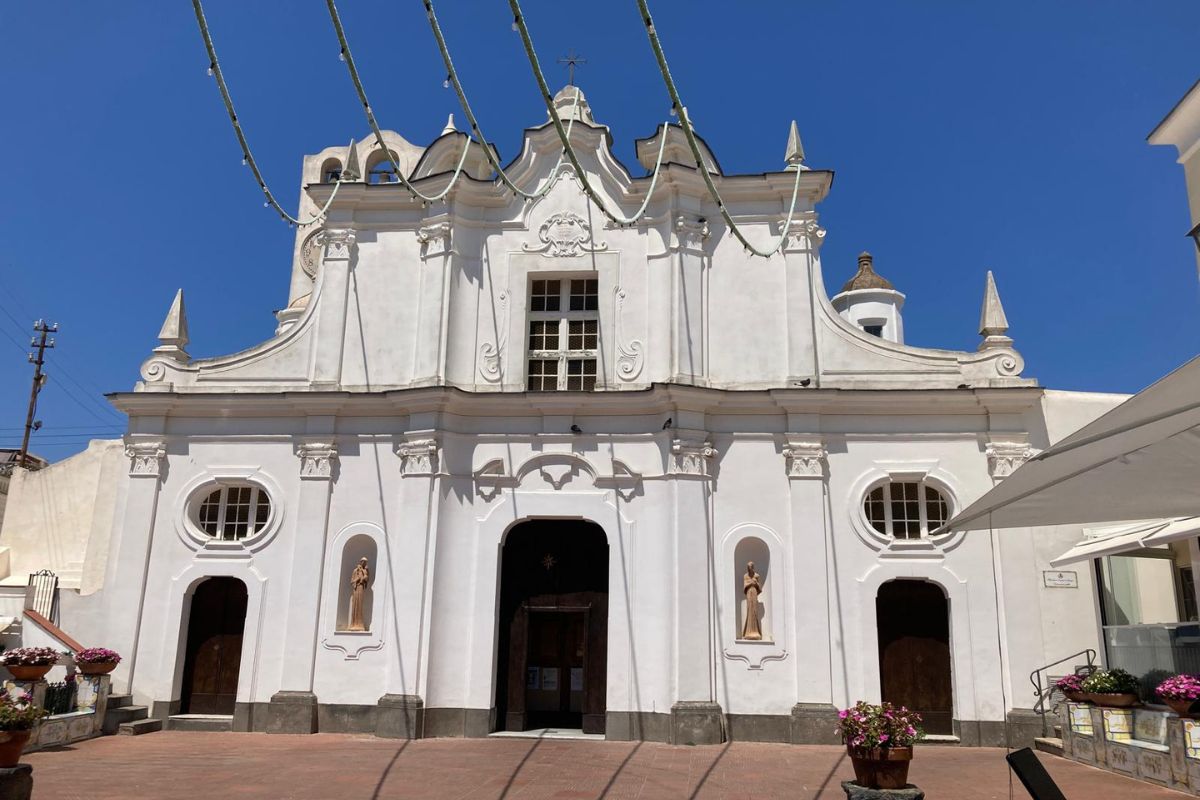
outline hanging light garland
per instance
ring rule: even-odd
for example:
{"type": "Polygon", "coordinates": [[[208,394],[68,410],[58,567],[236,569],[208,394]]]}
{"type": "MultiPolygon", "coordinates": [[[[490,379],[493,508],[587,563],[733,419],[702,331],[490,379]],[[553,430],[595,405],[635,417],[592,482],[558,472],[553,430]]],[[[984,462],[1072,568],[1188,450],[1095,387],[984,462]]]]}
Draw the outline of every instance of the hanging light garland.
{"type": "Polygon", "coordinates": [[[353,56],[338,12],[334,0],[327,0],[327,6],[340,46],[339,58],[345,63],[359,99],[362,104],[367,119],[379,147],[383,152],[398,179],[413,196],[419,199],[426,205],[443,200],[452,190],[462,173],[471,144],[469,136],[464,144],[462,153],[447,185],[442,191],[432,195],[425,195],[411,183],[385,143],[355,64],[353,56]]]}
{"type": "Polygon", "coordinates": [[[243,153],[242,164],[249,167],[259,187],[264,193],[264,207],[274,208],[283,220],[294,226],[306,227],[322,220],[333,202],[343,181],[339,178],[329,198],[322,208],[307,219],[301,219],[293,216],[283,208],[269,188],[255,160],[237,114],[215,50],[214,45],[200,0],[192,0],[194,11],[209,59],[208,75],[215,78],[218,87],[229,118],[243,153]]]}
{"type": "MultiPolygon", "coordinates": [[[[645,0],[636,0],[653,50],[672,103],[672,112],[678,112],[679,123],[684,133],[700,173],[712,198],[717,205],[720,213],[731,232],[750,253],[764,258],[769,257],[779,250],[787,239],[798,201],[800,183],[803,171],[797,168],[795,182],[787,214],[780,236],[770,249],[759,249],[750,243],[731,217],[708,171],[704,165],[700,149],[685,106],[681,100],[667,63],[666,58],[645,0]]],[[[511,5],[517,0],[510,0],[511,5]]]]}

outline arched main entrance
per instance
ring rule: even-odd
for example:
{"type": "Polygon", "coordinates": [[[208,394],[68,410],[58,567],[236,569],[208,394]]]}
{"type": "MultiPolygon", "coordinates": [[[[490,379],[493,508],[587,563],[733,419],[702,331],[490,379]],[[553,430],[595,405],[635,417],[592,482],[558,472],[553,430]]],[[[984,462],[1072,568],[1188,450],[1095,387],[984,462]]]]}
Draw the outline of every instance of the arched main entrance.
{"type": "Polygon", "coordinates": [[[502,552],[496,693],[497,725],[504,730],[517,731],[552,727],[580,729],[588,733],[603,733],[605,729],[608,586],[608,545],[604,531],[596,524],[581,520],[539,519],[519,523],[508,532],[502,552]]]}
{"type": "Polygon", "coordinates": [[[205,580],[196,587],[192,598],[188,622],[181,696],[181,713],[232,715],[236,699],[247,604],[247,588],[241,580],[229,577],[213,577],[205,580]]]}
{"type": "Polygon", "coordinates": [[[882,700],[918,711],[924,719],[924,729],[928,734],[953,734],[952,688],[948,604],[942,589],[933,583],[917,580],[894,580],[880,586],[876,602],[881,690],[882,700]]]}

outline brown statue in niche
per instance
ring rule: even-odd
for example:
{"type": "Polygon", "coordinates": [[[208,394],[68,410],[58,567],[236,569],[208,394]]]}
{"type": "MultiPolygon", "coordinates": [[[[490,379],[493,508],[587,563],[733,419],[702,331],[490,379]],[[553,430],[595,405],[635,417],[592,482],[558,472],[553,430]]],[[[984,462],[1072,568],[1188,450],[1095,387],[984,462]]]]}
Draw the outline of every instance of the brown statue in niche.
{"type": "Polygon", "coordinates": [[[743,590],[746,602],[746,614],[740,638],[746,640],[759,640],[763,639],[758,616],[758,600],[762,590],[760,575],[755,570],[754,562],[747,562],[747,572],[743,577],[743,590]]]}
{"type": "Polygon", "coordinates": [[[369,560],[365,556],[359,560],[357,565],[353,570],[350,578],[351,588],[350,611],[350,621],[347,630],[352,631],[366,631],[367,629],[364,623],[364,597],[366,589],[370,581],[370,571],[367,565],[369,560]]]}

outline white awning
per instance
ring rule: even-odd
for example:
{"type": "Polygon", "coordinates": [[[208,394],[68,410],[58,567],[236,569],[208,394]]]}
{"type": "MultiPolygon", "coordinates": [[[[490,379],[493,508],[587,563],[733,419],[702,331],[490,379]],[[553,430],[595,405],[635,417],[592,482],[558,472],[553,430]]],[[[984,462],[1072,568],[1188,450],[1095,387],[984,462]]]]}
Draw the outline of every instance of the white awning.
{"type": "Polygon", "coordinates": [[[1052,447],[1033,458],[952,519],[942,530],[973,530],[1059,524],[1078,524],[1200,516],[1200,358],[1194,359],[1052,447]]]}
{"type": "Polygon", "coordinates": [[[1193,517],[1179,520],[1162,520],[1123,527],[1103,536],[1089,537],[1050,562],[1050,566],[1058,567],[1105,556],[1120,555],[1134,555],[1138,551],[1193,537],[1200,534],[1200,518],[1193,517]]]}

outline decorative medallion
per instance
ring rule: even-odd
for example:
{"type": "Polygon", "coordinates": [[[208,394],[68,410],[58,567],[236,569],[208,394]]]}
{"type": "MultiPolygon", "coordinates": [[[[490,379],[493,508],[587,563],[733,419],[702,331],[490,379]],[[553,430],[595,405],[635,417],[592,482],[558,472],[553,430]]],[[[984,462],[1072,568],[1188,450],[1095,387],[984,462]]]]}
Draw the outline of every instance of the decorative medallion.
{"type": "Polygon", "coordinates": [[[538,238],[541,244],[532,246],[523,243],[522,248],[525,252],[540,253],[547,257],[576,257],[589,252],[597,252],[607,250],[608,244],[597,244],[593,242],[591,228],[585,219],[574,212],[567,211],[553,213],[538,229],[538,238]]]}

